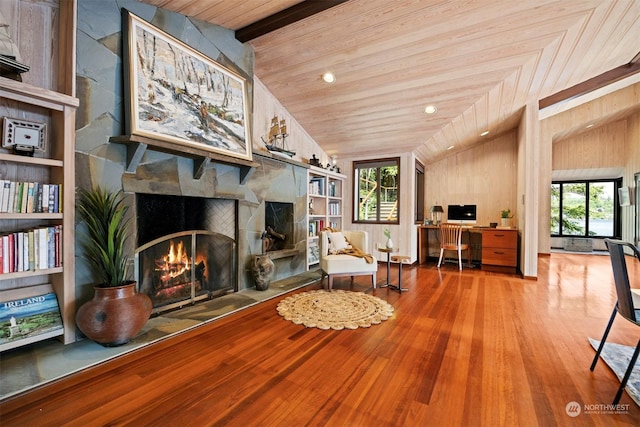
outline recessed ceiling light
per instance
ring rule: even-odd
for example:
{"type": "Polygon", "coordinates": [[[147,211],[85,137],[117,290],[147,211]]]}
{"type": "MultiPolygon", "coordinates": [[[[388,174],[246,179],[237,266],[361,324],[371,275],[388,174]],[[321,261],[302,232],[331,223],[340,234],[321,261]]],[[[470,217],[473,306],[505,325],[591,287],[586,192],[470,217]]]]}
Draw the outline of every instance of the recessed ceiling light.
{"type": "Polygon", "coordinates": [[[323,81],[324,81],[327,83],[334,83],[336,80],[336,78],[334,74],[330,72],[325,72],[322,76],[323,81]]]}
{"type": "Polygon", "coordinates": [[[590,124],[586,126],[587,129],[592,127],[595,125],[592,124],[590,124]]]}
{"type": "Polygon", "coordinates": [[[479,135],[481,136],[485,136],[489,134],[489,131],[488,130],[483,132],[479,135]]]}
{"type": "Polygon", "coordinates": [[[430,105],[426,106],[424,111],[425,111],[426,114],[435,114],[433,113],[437,112],[437,107],[433,105],[430,105]]]}
{"type": "Polygon", "coordinates": [[[450,145],[452,146],[447,147],[447,150],[450,150],[454,148],[454,145],[450,145]]]}

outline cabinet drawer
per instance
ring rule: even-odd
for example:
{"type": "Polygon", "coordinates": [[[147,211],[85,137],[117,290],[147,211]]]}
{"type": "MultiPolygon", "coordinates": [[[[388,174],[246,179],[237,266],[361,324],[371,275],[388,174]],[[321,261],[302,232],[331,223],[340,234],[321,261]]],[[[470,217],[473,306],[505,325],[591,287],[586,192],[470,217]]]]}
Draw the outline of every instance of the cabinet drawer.
{"type": "Polygon", "coordinates": [[[482,239],[482,246],[490,248],[508,248],[513,249],[517,248],[517,239],[518,235],[517,231],[505,230],[483,230],[482,239]]]}
{"type": "Polygon", "coordinates": [[[503,266],[514,267],[517,265],[517,249],[512,249],[490,248],[483,247],[482,254],[482,264],[503,266]]]}

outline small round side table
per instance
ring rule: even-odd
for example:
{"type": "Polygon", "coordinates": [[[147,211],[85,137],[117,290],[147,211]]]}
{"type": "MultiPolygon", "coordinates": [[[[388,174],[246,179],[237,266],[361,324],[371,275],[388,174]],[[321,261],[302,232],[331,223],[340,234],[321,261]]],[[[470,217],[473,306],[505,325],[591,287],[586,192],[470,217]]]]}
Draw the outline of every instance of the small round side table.
{"type": "Polygon", "coordinates": [[[386,253],[387,255],[387,276],[386,283],[379,286],[381,288],[387,287],[391,284],[389,282],[390,274],[391,254],[399,252],[399,248],[378,247],[377,250],[382,253],[386,253]]]}

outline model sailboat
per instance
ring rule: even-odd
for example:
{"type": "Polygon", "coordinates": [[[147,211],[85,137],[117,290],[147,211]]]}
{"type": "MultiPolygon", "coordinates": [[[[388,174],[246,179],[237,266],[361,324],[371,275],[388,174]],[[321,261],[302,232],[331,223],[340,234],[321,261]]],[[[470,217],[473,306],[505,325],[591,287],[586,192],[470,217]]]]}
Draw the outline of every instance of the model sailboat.
{"type": "Polygon", "coordinates": [[[267,141],[264,137],[261,138],[269,151],[275,154],[283,154],[292,157],[296,154],[295,152],[286,148],[285,140],[288,135],[287,132],[285,119],[280,120],[275,115],[272,119],[267,141]]]}

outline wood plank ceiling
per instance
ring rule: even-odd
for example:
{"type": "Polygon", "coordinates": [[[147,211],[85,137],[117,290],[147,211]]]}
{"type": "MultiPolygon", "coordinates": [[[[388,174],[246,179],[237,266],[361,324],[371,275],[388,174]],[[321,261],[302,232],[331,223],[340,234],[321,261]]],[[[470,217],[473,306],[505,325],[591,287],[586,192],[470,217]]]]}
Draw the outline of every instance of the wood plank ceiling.
{"type": "MultiPolygon", "coordinates": [[[[249,41],[255,52],[255,74],[326,152],[343,157],[375,154],[381,156],[413,151],[424,162],[429,163],[449,154],[448,147],[461,150],[517,127],[524,104],[536,102],[629,62],[640,52],[640,0],[478,0],[350,0],[319,13],[249,41]],[[338,80],[329,86],[320,77],[326,71],[332,71],[338,80]],[[424,113],[426,105],[435,105],[438,111],[430,116],[424,113]]],[[[235,30],[240,29],[299,3],[295,0],[142,0],[147,3],[235,30]]]]}

